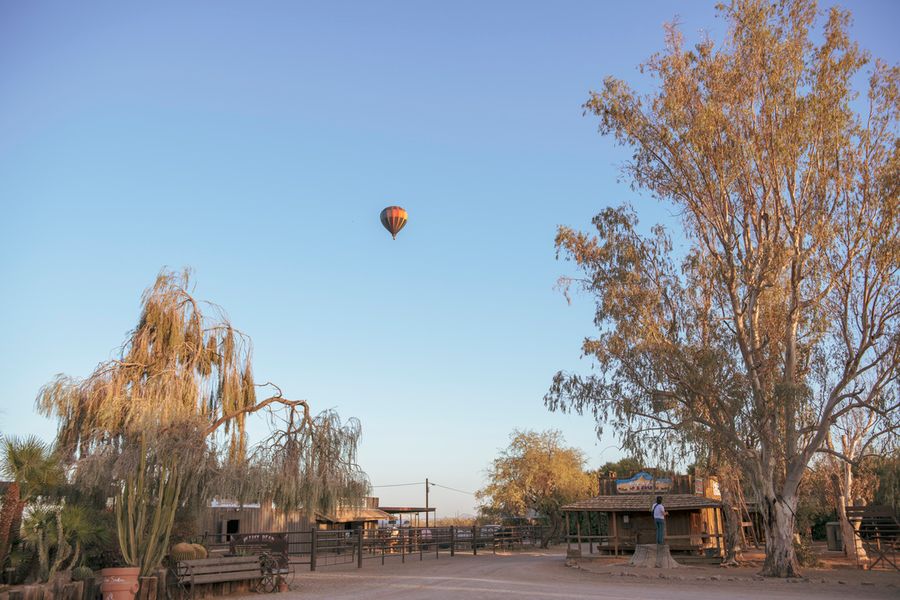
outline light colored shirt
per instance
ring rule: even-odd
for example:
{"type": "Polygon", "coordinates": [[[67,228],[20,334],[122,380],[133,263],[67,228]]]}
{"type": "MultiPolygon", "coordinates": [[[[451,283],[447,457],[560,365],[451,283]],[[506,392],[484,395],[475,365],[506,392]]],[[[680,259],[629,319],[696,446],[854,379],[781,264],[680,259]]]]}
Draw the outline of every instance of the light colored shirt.
{"type": "Polygon", "coordinates": [[[665,507],[661,504],[655,504],[652,510],[654,519],[665,519],[665,507]]]}

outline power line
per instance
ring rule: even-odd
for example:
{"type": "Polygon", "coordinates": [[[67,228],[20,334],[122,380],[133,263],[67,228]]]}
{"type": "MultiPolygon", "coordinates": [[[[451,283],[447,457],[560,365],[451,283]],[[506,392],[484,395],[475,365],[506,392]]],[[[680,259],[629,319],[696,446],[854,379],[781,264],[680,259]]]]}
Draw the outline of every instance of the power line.
{"type": "Polygon", "coordinates": [[[432,485],[438,487],[445,489],[446,489],[460,493],[471,495],[475,495],[477,494],[471,492],[465,491],[450,487],[437,484],[432,482],[432,485]]]}
{"type": "Polygon", "coordinates": [[[419,482],[400,484],[374,485],[369,487],[375,488],[396,487],[401,487],[418,485],[422,485],[426,482],[422,481],[423,482],[419,482]]]}

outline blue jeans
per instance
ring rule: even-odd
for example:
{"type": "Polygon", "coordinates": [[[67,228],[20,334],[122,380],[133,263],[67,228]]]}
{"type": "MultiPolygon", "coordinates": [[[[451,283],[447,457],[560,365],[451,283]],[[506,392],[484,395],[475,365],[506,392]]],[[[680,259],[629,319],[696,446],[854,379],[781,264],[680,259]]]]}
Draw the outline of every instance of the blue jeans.
{"type": "Polygon", "coordinates": [[[665,519],[655,519],[656,531],[656,543],[661,546],[664,542],[665,519]]]}

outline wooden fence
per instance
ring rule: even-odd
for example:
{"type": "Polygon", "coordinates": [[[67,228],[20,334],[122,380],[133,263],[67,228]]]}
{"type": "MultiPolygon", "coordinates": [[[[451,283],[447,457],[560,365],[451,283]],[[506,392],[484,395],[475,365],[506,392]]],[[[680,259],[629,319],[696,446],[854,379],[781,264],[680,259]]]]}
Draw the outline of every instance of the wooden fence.
{"type": "Polygon", "coordinates": [[[453,556],[459,552],[475,554],[486,551],[511,550],[540,546],[543,529],[539,526],[501,527],[451,527],[390,528],[343,530],[314,530],[302,532],[270,532],[235,534],[229,536],[211,535],[202,540],[212,553],[231,554],[235,546],[232,542],[247,537],[267,536],[279,539],[279,547],[285,547],[290,564],[308,566],[311,571],[330,566],[355,563],[360,569],[366,561],[379,561],[384,564],[389,560],[423,560],[430,557],[453,556]]]}

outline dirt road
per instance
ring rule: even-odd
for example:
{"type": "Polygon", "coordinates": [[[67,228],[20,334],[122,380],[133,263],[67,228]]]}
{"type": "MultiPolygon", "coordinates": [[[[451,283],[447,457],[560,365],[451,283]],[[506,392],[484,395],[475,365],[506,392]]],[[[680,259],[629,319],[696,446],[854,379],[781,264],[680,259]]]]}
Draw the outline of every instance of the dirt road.
{"type": "MultiPolygon", "coordinates": [[[[900,579],[885,573],[875,574],[867,581],[857,578],[841,585],[834,580],[824,583],[813,581],[729,581],[723,576],[721,580],[696,580],[697,574],[706,572],[689,567],[661,574],[647,569],[645,573],[627,575],[594,572],[565,566],[564,556],[556,552],[542,553],[533,552],[504,555],[463,556],[382,565],[373,563],[360,570],[349,567],[330,567],[313,573],[301,572],[295,578],[292,592],[277,596],[282,599],[411,599],[439,600],[462,599],[509,600],[513,598],[535,599],[584,600],[588,598],[626,600],[696,600],[747,599],[786,600],[803,598],[838,599],[900,598],[900,579]]],[[[242,598],[260,598],[256,595],[242,598]]]]}

